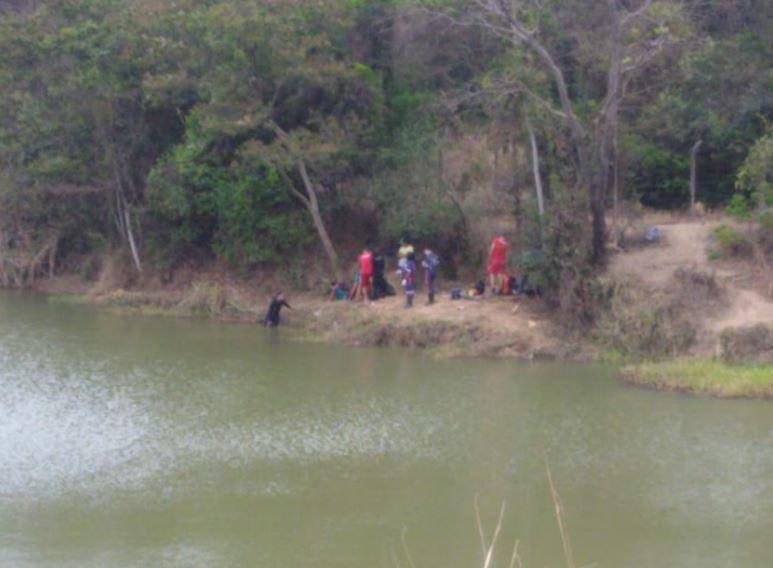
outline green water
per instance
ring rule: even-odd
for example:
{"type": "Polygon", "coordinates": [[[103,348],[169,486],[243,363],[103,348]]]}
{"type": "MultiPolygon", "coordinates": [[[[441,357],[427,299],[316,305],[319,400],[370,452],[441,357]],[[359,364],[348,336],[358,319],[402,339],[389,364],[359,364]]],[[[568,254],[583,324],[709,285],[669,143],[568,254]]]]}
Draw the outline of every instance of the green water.
{"type": "Polygon", "coordinates": [[[613,370],[602,366],[524,364],[478,361],[437,362],[405,351],[354,350],[296,342],[258,328],[188,321],[120,317],[80,306],[58,305],[27,294],[0,293],[0,566],[91,567],[132,566],[389,567],[406,566],[401,533],[417,567],[482,567],[473,503],[479,493],[483,520],[492,531],[501,499],[507,503],[496,566],[506,566],[516,538],[526,567],[564,566],[545,471],[545,458],[549,459],[578,566],[623,567],[768,567],[773,559],[773,404],[763,401],[721,401],[626,389],[613,381],[613,370]]]}

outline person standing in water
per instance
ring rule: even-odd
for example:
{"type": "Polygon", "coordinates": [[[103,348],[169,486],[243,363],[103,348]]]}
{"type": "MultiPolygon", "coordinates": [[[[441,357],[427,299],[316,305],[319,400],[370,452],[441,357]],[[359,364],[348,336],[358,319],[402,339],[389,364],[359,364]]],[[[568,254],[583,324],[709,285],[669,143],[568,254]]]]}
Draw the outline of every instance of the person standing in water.
{"type": "Polygon", "coordinates": [[[263,322],[266,327],[277,327],[280,323],[280,314],[282,307],[287,307],[288,309],[292,309],[290,305],[285,300],[282,292],[278,292],[272,299],[263,322]]]}
{"type": "Polygon", "coordinates": [[[506,261],[509,245],[504,236],[500,234],[492,240],[489,253],[489,259],[487,267],[487,271],[490,277],[490,282],[492,294],[497,294],[501,287],[501,282],[498,283],[504,273],[506,261]]]}
{"type": "Polygon", "coordinates": [[[436,290],[435,289],[435,280],[437,276],[438,267],[440,262],[439,257],[429,248],[425,248],[424,253],[424,257],[422,261],[422,265],[424,269],[424,278],[428,296],[427,305],[431,305],[434,304],[436,290]]]}

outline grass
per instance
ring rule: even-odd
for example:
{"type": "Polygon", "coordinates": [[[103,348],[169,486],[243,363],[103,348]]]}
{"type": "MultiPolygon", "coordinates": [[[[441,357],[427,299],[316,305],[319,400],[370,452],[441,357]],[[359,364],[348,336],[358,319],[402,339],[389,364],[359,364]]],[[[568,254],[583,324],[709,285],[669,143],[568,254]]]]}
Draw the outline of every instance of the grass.
{"type": "Polygon", "coordinates": [[[71,295],[49,295],[46,301],[58,304],[75,304],[97,306],[113,313],[124,315],[151,316],[187,318],[213,318],[225,321],[254,321],[258,314],[240,303],[225,296],[218,287],[197,283],[181,297],[173,295],[155,295],[143,292],[128,292],[120,289],[108,294],[96,295],[85,294],[71,295]]]}
{"type": "Polygon", "coordinates": [[[631,384],[661,390],[669,390],[696,393],[728,398],[739,397],[773,398],[773,364],[732,365],[718,360],[689,360],[653,362],[625,366],[621,372],[622,379],[631,384]]]}

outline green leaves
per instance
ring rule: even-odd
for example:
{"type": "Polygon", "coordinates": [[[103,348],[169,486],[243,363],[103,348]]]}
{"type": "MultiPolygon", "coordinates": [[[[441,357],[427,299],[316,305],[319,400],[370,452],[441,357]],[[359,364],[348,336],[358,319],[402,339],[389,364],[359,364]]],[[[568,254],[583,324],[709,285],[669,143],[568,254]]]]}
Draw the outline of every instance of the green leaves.
{"type": "Polygon", "coordinates": [[[736,189],[745,193],[757,204],[761,207],[773,207],[773,130],[769,132],[756,141],[750,150],[746,159],[738,171],[736,182],[736,189]]]}

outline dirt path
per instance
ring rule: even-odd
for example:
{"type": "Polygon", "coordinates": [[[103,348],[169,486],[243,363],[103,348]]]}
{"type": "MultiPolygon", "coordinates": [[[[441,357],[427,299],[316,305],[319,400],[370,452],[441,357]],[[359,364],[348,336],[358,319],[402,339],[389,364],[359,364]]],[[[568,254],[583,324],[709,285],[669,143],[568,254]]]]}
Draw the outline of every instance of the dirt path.
{"type": "Polygon", "coordinates": [[[748,280],[748,265],[731,266],[726,264],[718,266],[708,261],[707,252],[711,246],[713,230],[719,225],[719,221],[708,222],[690,221],[658,225],[662,236],[660,243],[628,253],[622,253],[615,256],[609,270],[612,277],[638,280],[653,289],[660,289],[669,285],[676,270],[680,268],[701,270],[713,273],[722,286],[726,289],[729,302],[727,308],[707,318],[704,323],[704,329],[716,336],[725,329],[753,326],[759,324],[773,324],[773,302],[757,291],[744,285],[748,280]]]}
{"type": "Polygon", "coordinates": [[[669,282],[678,268],[692,268],[715,271],[718,277],[729,277],[733,274],[717,269],[708,262],[707,253],[713,229],[720,223],[716,222],[685,222],[657,226],[661,229],[661,242],[655,245],[648,246],[632,252],[619,254],[614,257],[610,267],[610,275],[619,278],[632,278],[654,287],[662,287],[669,282]]]}

